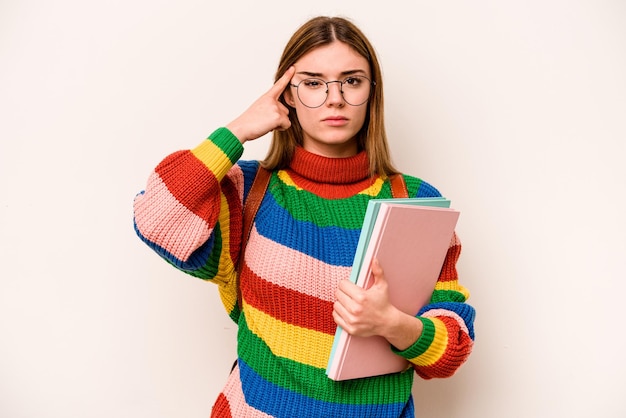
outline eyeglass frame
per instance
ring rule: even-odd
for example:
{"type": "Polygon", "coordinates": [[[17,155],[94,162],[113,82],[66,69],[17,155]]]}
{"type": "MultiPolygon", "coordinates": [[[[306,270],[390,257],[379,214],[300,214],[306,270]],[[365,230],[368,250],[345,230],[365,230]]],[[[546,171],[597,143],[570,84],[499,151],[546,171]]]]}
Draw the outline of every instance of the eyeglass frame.
{"type": "Polygon", "coordinates": [[[347,76],[343,81],[339,80],[326,81],[320,78],[314,77],[308,77],[302,80],[297,84],[289,83],[290,86],[296,88],[296,94],[299,100],[305,107],[310,108],[318,108],[324,105],[328,99],[329,89],[329,83],[340,83],[339,89],[342,98],[348,105],[353,106],[361,106],[368,102],[376,85],[376,81],[372,80],[368,77],[361,75],[347,76]],[[358,105],[354,105],[350,103],[345,99],[343,89],[343,85],[348,79],[357,77],[363,78],[370,82],[370,91],[366,100],[358,105]],[[306,80],[318,80],[322,82],[326,85],[326,97],[320,105],[316,106],[309,106],[303,102],[299,95],[299,85],[306,80]]]}

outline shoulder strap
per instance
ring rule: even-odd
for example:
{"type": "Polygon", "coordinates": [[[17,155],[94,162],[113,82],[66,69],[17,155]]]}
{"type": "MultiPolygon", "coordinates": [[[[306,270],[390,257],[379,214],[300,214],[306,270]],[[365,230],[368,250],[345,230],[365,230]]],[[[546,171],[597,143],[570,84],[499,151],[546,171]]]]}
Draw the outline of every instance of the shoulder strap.
{"type": "Polygon", "coordinates": [[[393,198],[404,198],[408,197],[408,191],[404,177],[401,173],[397,173],[399,174],[394,174],[389,177],[391,188],[393,198]]]}
{"type": "Polygon", "coordinates": [[[266,190],[271,176],[271,172],[264,168],[259,166],[252,185],[244,203],[243,210],[243,222],[241,248],[239,255],[237,277],[237,297],[239,306],[241,307],[241,296],[239,286],[239,276],[243,267],[246,246],[251,232],[253,222],[266,190]]]}

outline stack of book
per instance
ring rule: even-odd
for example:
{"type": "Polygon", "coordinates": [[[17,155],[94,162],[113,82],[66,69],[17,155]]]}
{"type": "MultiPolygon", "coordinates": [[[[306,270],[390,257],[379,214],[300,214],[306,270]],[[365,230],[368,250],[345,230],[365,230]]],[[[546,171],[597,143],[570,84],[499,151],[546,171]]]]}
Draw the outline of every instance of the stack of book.
{"type": "MultiPolygon", "coordinates": [[[[449,247],[459,215],[458,211],[450,208],[450,200],[440,198],[377,199],[369,201],[349,280],[364,288],[369,288],[373,282],[371,267],[372,260],[378,259],[389,285],[389,301],[397,308],[410,315],[416,315],[421,308],[429,302],[449,247]]],[[[359,337],[350,335],[338,326],[326,372],[329,378],[337,381],[400,372],[410,367],[408,361],[392,352],[389,342],[382,337],[359,337]]]]}

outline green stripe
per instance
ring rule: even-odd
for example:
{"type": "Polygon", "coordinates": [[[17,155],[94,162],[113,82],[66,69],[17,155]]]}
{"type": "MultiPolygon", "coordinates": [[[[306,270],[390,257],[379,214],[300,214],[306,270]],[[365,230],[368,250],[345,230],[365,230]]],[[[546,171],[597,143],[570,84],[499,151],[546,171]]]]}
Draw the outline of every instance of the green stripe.
{"type": "MultiPolygon", "coordinates": [[[[296,220],[313,223],[320,227],[334,226],[346,229],[360,229],[368,202],[372,198],[385,199],[393,197],[389,183],[385,182],[377,196],[372,196],[358,193],[345,198],[331,199],[318,196],[310,192],[284,183],[277,177],[273,176],[268,189],[279,206],[289,208],[289,212],[296,220]],[[322,208],[315,211],[315,219],[309,207],[322,208]],[[330,218],[334,214],[341,214],[343,218],[330,218]]],[[[409,196],[415,196],[423,180],[410,176],[405,176],[409,196]]]]}
{"type": "MultiPolygon", "coordinates": [[[[289,208],[289,212],[296,220],[313,223],[320,227],[332,226],[347,229],[361,229],[368,201],[373,198],[384,199],[393,197],[389,183],[385,182],[377,196],[372,196],[358,193],[345,198],[333,199],[323,198],[303,189],[297,189],[293,186],[285,184],[277,177],[273,176],[268,189],[277,204],[284,208],[289,208]],[[332,218],[331,215],[341,214],[342,218],[332,218]],[[321,210],[311,211],[309,207],[321,208],[321,210]],[[315,214],[315,219],[311,216],[315,214]]],[[[405,176],[409,196],[415,196],[423,181],[417,177],[405,176]]]]}
{"type": "Polygon", "coordinates": [[[235,304],[235,305],[230,313],[228,314],[230,318],[233,322],[238,323],[240,317],[241,311],[238,304],[235,304]]]}
{"type": "Polygon", "coordinates": [[[412,197],[416,196],[420,185],[422,184],[422,180],[418,178],[410,176],[404,176],[407,187],[408,194],[411,198],[412,197]]]}
{"type": "Polygon", "coordinates": [[[298,376],[297,381],[307,381],[307,396],[322,401],[347,404],[360,405],[406,402],[410,393],[414,371],[410,369],[403,373],[337,382],[330,379],[325,375],[325,370],[302,364],[289,359],[276,357],[261,339],[250,331],[245,320],[245,315],[241,315],[239,325],[238,350],[240,358],[256,371],[265,380],[289,390],[298,393],[302,393],[302,387],[292,384],[294,380],[293,376],[298,376]],[[400,388],[408,388],[407,392],[403,392],[400,388]],[[316,393],[308,393],[315,388],[316,393]]]}
{"type": "Polygon", "coordinates": [[[440,302],[465,302],[465,295],[462,293],[455,290],[435,290],[431,297],[431,303],[440,302]]]}
{"type": "Polygon", "coordinates": [[[243,146],[237,137],[232,134],[227,128],[222,127],[214,131],[208,138],[225,153],[229,158],[232,164],[236,163],[242,155],[244,150],[243,146]]]}
{"type": "MultiPolygon", "coordinates": [[[[337,227],[345,229],[361,229],[368,201],[373,198],[369,195],[357,194],[349,197],[337,199],[329,199],[321,197],[302,189],[297,190],[292,186],[283,183],[277,178],[273,178],[269,187],[269,191],[278,205],[289,210],[290,215],[299,221],[309,222],[321,227],[337,227]],[[319,208],[314,211],[310,211],[310,207],[319,208]],[[342,217],[337,217],[338,213],[342,217]]],[[[388,188],[383,188],[377,198],[387,198],[392,197],[388,188]]]]}
{"type": "Polygon", "coordinates": [[[418,339],[412,346],[407,349],[402,351],[397,349],[393,348],[393,351],[397,354],[408,359],[412,359],[417,357],[427,351],[431,345],[434,339],[435,333],[435,328],[434,323],[430,319],[422,317],[418,317],[423,324],[423,330],[421,335],[418,339]]]}

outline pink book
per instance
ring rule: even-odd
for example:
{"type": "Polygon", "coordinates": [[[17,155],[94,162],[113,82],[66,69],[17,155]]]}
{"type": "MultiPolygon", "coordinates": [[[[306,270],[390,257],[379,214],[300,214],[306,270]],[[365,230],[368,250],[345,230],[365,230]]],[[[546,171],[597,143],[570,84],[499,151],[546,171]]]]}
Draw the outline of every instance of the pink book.
{"type": "MultiPolygon", "coordinates": [[[[355,284],[366,288],[370,287],[373,280],[370,267],[373,259],[378,259],[389,283],[389,295],[391,303],[404,312],[414,316],[429,301],[437,281],[459,217],[459,212],[450,208],[391,203],[387,201],[378,203],[380,207],[372,228],[369,242],[366,247],[355,284]]],[[[334,380],[344,380],[385,374],[403,371],[409,367],[409,362],[392,351],[389,342],[382,337],[354,337],[338,328],[327,370],[328,377],[334,380]]]]}

